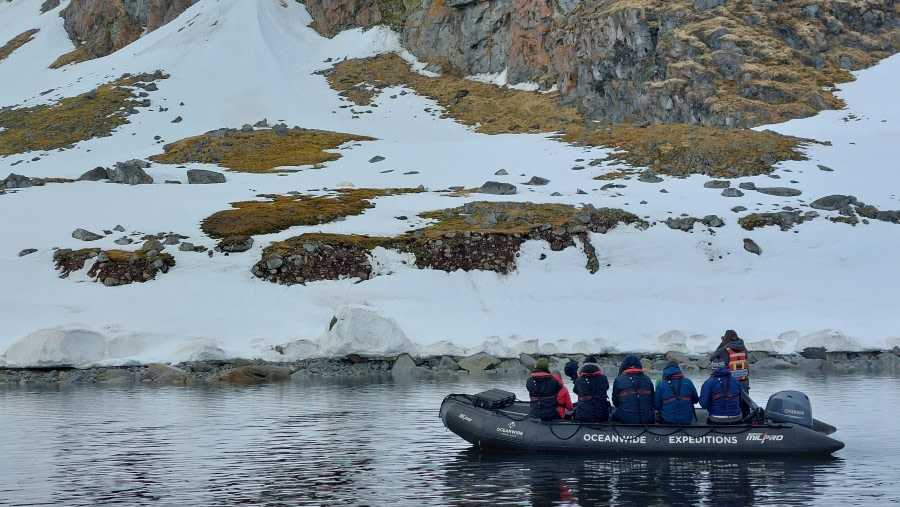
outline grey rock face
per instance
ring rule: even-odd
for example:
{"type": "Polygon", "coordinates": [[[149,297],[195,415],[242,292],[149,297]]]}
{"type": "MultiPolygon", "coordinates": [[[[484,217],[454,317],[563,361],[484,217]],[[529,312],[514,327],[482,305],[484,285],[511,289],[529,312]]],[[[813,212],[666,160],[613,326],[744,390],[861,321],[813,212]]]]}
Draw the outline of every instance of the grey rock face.
{"type": "Polygon", "coordinates": [[[507,183],[492,181],[488,181],[481,186],[477,191],[481,193],[496,195],[509,195],[516,194],[517,189],[515,185],[507,183]]]}
{"type": "Polygon", "coordinates": [[[695,10],[699,11],[703,11],[711,9],[725,4],[724,0],[694,0],[694,6],[695,10]]]}
{"type": "Polygon", "coordinates": [[[156,239],[151,239],[144,242],[141,249],[146,252],[154,251],[159,252],[163,250],[164,246],[160,240],[156,239]]]}
{"type": "Polygon", "coordinates": [[[203,184],[224,183],[226,180],[224,174],[218,172],[198,169],[191,169],[187,171],[188,184],[203,184]]]}
{"type": "Polygon", "coordinates": [[[133,159],[125,162],[117,162],[114,168],[107,169],[108,177],[111,182],[131,185],[140,184],[151,184],[154,180],[143,170],[150,165],[141,160],[133,159]]]}
{"type": "Polygon", "coordinates": [[[743,246],[745,250],[749,252],[760,256],[762,251],[758,244],[756,244],[753,240],[748,238],[743,238],[743,246]]]}
{"type": "Polygon", "coordinates": [[[108,179],[108,174],[107,169],[101,167],[97,167],[90,170],[81,175],[76,181],[97,181],[101,180],[108,179]]]}
{"type": "Polygon", "coordinates": [[[103,236],[80,228],[73,231],[72,236],[75,239],[86,241],[92,241],[97,240],[103,238],[103,236]]]}
{"type": "Polygon", "coordinates": [[[32,187],[33,183],[31,179],[25,176],[12,173],[4,180],[0,181],[0,189],[10,189],[25,188],[32,187]]]}
{"type": "Polygon", "coordinates": [[[819,198],[809,204],[812,208],[830,211],[836,211],[850,204],[855,200],[852,196],[837,194],[831,195],[819,198]]]}
{"type": "Polygon", "coordinates": [[[218,246],[222,251],[235,253],[238,252],[243,252],[249,250],[253,244],[253,238],[249,236],[230,236],[232,237],[227,237],[221,240],[218,246]]]}
{"type": "Polygon", "coordinates": [[[787,197],[798,196],[802,194],[801,190],[785,187],[763,187],[759,188],[756,188],[757,191],[764,194],[778,196],[787,197]]]}
{"type": "Polygon", "coordinates": [[[508,175],[508,172],[504,169],[500,169],[494,174],[497,175],[508,175]]]}
{"type": "Polygon", "coordinates": [[[727,188],[722,191],[721,195],[727,197],[742,197],[744,194],[739,189],[735,188],[727,188]]]}

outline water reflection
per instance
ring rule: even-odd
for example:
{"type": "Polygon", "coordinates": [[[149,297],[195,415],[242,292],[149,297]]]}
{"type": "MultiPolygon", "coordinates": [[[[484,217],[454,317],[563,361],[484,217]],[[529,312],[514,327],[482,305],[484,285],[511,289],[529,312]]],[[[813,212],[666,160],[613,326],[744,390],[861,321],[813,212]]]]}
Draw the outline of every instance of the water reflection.
{"type": "Polygon", "coordinates": [[[533,456],[523,454],[497,453],[469,449],[457,453],[444,465],[447,469],[445,476],[448,488],[460,495],[457,504],[508,502],[535,506],[572,505],[588,506],[597,505],[690,505],[743,506],[761,502],[782,505],[807,505],[823,497],[826,478],[844,466],[842,460],[835,458],[815,460],[737,460],[626,456],[611,458],[590,458],[553,455],[533,456]],[[490,489],[494,494],[484,495],[490,489]]]}

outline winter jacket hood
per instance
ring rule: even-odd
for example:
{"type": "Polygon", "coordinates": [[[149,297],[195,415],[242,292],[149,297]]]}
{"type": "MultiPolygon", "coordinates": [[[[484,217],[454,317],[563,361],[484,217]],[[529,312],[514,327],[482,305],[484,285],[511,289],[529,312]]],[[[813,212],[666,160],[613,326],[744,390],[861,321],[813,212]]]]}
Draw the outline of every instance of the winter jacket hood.
{"type": "Polygon", "coordinates": [[[619,370],[619,375],[623,372],[628,369],[635,368],[642,369],[641,361],[636,357],[638,356],[630,355],[624,358],[619,370]]]}
{"type": "Polygon", "coordinates": [[[683,373],[679,366],[671,366],[664,369],[663,374],[663,378],[665,379],[679,376],[683,377],[683,373]]]}

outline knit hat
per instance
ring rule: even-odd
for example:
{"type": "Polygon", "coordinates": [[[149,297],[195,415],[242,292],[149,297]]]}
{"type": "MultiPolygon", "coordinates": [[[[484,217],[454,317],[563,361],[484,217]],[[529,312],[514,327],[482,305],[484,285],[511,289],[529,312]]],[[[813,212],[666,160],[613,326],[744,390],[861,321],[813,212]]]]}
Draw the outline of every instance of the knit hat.
{"type": "Polygon", "coordinates": [[[588,355],[585,360],[585,363],[596,363],[597,361],[595,356],[593,355],[588,355]]]}
{"type": "Polygon", "coordinates": [[[542,369],[549,370],[549,362],[547,358],[539,358],[536,362],[536,369],[542,369]]]}
{"type": "Polygon", "coordinates": [[[715,370],[723,367],[727,364],[719,358],[717,356],[710,364],[711,368],[715,370]]]}
{"type": "Polygon", "coordinates": [[[675,361],[669,361],[666,366],[666,368],[672,368],[672,367],[676,368],[680,368],[679,363],[675,361]]]}

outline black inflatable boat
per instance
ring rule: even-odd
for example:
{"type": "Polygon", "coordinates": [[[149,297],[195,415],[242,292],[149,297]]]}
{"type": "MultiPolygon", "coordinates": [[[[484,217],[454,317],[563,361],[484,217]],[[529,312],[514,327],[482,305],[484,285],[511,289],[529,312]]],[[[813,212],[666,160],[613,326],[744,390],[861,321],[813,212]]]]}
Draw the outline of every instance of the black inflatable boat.
{"type": "Polygon", "coordinates": [[[810,403],[805,394],[797,391],[782,391],[771,396],[765,411],[757,410],[751,422],[731,425],[710,425],[706,423],[706,410],[696,409],[696,421],[690,425],[592,423],[564,420],[545,422],[529,416],[529,402],[516,400],[514,393],[494,389],[473,395],[452,393],[443,400],[439,415],[448,429],[480,449],[557,452],[584,452],[596,455],[624,453],[635,454],[689,454],[747,456],[828,455],[843,448],[843,443],[828,436],[835,431],[834,427],[812,418],[810,403]]]}

